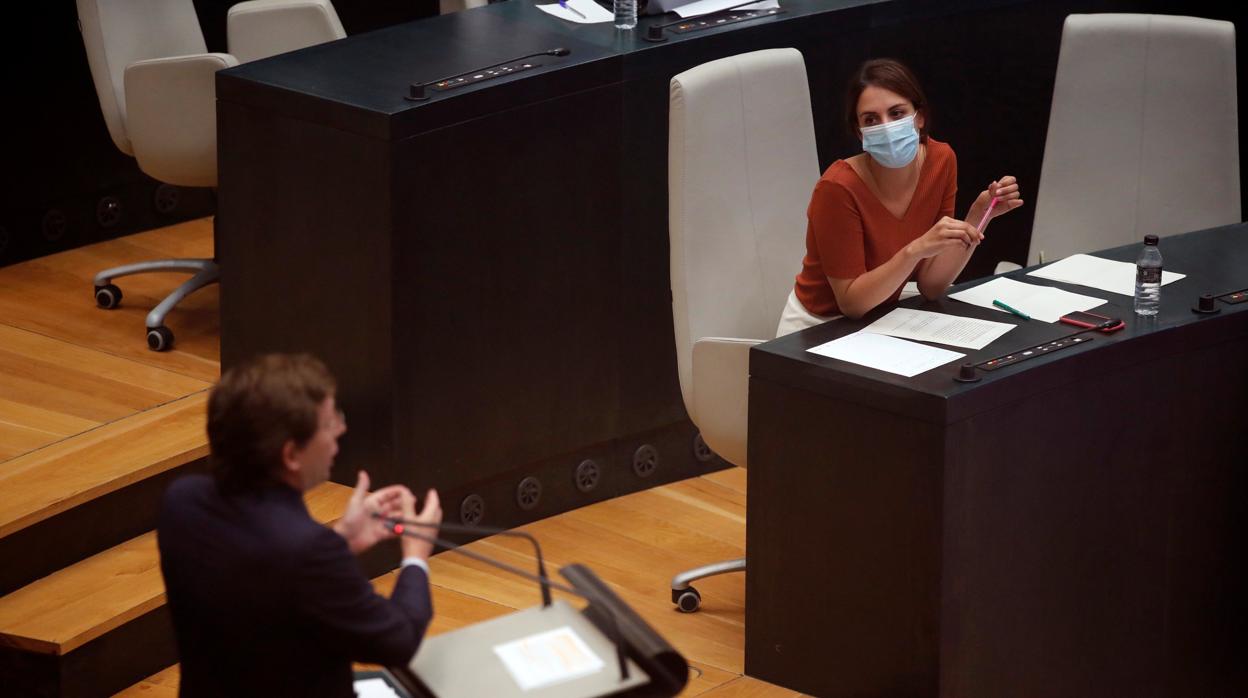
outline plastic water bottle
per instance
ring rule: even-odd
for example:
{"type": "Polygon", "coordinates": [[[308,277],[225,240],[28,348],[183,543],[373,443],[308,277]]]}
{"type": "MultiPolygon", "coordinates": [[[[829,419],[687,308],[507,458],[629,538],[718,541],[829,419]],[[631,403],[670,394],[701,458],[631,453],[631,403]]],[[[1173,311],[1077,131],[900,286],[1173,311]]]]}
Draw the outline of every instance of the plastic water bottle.
{"type": "Polygon", "coordinates": [[[638,21],[637,4],[638,0],[614,0],[614,26],[618,29],[630,30],[636,27],[638,21]]]}
{"type": "Polygon", "coordinates": [[[1146,235],[1144,245],[1137,259],[1137,271],[1134,298],[1134,312],[1138,315],[1150,316],[1158,314],[1160,305],[1160,290],[1162,278],[1163,264],[1162,256],[1158,248],[1158,235],[1146,235]]]}

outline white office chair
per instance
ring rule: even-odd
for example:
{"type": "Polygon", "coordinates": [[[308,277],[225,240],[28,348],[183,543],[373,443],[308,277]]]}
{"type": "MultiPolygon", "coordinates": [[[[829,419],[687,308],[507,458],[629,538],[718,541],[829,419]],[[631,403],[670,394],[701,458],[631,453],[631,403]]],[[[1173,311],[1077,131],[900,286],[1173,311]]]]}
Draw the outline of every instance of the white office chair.
{"type": "MultiPolygon", "coordinates": [[[[1051,261],[1073,254],[1142,241],[1145,234],[1168,235],[1241,221],[1237,122],[1235,30],[1231,22],[1174,16],[1131,14],[1069,15],[1064,26],[1027,264],[1051,261]]],[[[1002,262],[996,273],[1019,268],[1016,264],[1002,262]]]]}
{"type": "MultiPolygon", "coordinates": [[[[113,141],[122,152],[135,157],[141,171],[160,181],[179,186],[212,187],[217,186],[215,72],[240,63],[233,54],[208,53],[192,0],[77,0],[79,23],[101,110],[113,141]]],[[[173,346],[173,333],[163,324],[167,314],[183,297],[220,279],[216,263],[211,259],[170,259],[131,264],[102,271],[94,279],[96,304],[105,309],[117,308],[123,296],[113,281],[118,278],[145,272],[189,271],[194,274],[155,307],[145,319],[148,347],[161,352],[173,346]]],[[[302,44],[292,39],[293,28],[279,33],[283,50],[323,41],[323,31],[310,32],[302,44]]],[[[283,0],[264,0],[246,5],[328,5],[328,1],[287,3],[283,0]]],[[[281,24],[266,14],[265,22],[281,24]]],[[[291,27],[306,27],[308,23],[295,23],[291,27]]],[[[231,17],[231,33],[237,22],[231,17]]],[[[260,49],[249,49],[256,56],[260,49]]]]}
{"type": "MultiPolygon", "coordinates": [[[[675,76],[670,83],[669,142],[669,225],[674,327],[679,380],[686,409],[706,444],[728,462],[744,467],[747,460],[748,355],[750,347],[771,338],[805,250],[806,208],[819,172],[808,85],[802,54],[792,48],[754,52],[709,62],[675,76]]],[[[689,583],[703,577],[745,569],[745,558],[706,566],[676,575],[671,585],[673,602],[684,612],[693,612],[700,606],[700,595],[689,583]]]]}
{"type": "Polygon", "coordinates": [[[243,63],[343,38],[347,35],[330,0],[250,0],[231,6],[227,14],[227,43],[230,53],[243,63]]]}
{"type": "Polygon", "coordinates": [[[484,6],[488,4],[489,0],[439,0],[440,7],[439,10],[440,14],[447,14],[453,12],[484,6]]]}

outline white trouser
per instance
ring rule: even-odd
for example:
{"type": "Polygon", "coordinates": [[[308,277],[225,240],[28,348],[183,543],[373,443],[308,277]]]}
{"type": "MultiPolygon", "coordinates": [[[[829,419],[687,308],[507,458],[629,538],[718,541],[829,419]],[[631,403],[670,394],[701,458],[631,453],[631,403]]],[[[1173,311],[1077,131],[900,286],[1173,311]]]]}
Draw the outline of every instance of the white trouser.
{"type": "Polygon", "coordinates": [[[779,337],[827,322],[842,317],[838,316],[823,317],[815,315],[809,312],[796,297],[795,290],[791,290],[784,309],[775,336],[779,337]]]}

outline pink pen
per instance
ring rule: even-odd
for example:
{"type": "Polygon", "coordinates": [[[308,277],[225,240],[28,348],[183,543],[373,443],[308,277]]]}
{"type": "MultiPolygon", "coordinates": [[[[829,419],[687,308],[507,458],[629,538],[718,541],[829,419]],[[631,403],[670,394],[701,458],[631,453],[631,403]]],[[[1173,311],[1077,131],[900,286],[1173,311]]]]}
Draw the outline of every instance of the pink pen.
{"type": "Polygon", "coordinates": [[[998,202],[998,197],[993,197],[991,200],[989,205],[982,218],[977,226],[977,230],[981,232],[989,219],[995,206],[998,202]]]}

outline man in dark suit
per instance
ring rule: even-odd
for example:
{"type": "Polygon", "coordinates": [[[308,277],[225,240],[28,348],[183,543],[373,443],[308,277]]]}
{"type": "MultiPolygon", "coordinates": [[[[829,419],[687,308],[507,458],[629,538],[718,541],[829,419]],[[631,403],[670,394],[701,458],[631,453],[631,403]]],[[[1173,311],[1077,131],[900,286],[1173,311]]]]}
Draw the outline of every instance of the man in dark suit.
{"type": "Polygon", "coordinates": [[[368,494],[369,478],[362,470],[344,516],[331,529],[310,518],[301,493],[326,481],[346,425],[334,402],[335,382],[322,362],[307,356],[267,355],[228,370],[213,389],[207,410],[212,476],[183,477],[168,488],[163,499],[157,527],[162,569],[181,659],[181,696],[240,696],[245,695],[352,696],[352,661],[402,666],[414,655],[432,615],[427,561],[432,545],[416,538],[402,537],[403,565],[390,599],[377,595],[353,555],[395,535],[371,513],[438,524],[442,515],[436,492],[430,489],[419,515],[412,492],[398,484],[368,494]]]}

